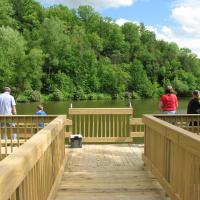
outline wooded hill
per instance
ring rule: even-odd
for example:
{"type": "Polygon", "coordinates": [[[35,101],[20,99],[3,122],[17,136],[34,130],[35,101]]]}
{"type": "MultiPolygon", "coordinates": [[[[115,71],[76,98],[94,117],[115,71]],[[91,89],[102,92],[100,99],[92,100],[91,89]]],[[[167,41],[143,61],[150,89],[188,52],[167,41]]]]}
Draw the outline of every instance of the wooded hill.
{"type": "Polygon", "coordinates": [[[160,95],[163,91],[163,86],[171,84],[175,88],[179,96],[183,96],[190,95],[193,89],[198,89],[200,85],[200,61],[195,54],[186,48],[179,48],[176,44],[156,39],[155,33],[147,30],[144,24],[126,23],[122,26],[117,25],[111,18],[103,17],[90,6],[81,6],[76,10],[61,5],[45,8],[33,0],[0,0],[0,88],[7,86],[12,87],[16,96],[18,101],[37,101],[41,100],[41,95],[49,100],[80,99],[125,98],[128,93],[133,97],[151,97],[160,95]]]}

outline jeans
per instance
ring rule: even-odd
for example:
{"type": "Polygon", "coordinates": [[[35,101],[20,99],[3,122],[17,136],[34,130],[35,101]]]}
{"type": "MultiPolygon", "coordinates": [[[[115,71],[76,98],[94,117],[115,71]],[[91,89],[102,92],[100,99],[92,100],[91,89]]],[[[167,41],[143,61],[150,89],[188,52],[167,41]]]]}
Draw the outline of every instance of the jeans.
{"type": "MultiPolygon", "coordinates": [[[[10,126],[15,127],[15,123],[6,123],[6,127],[12,127],[10,126]]],[[[17,139],[17,133],[13,133],[12,135],[12,139],[15,140],[17,139]]],[[[7,135],[8,134],[4,133],[2,139],[8,139],[7,135]]],[[[5,127],[5,123],[1,122],[0,125],[0,127],[5,127]]]]}
{"type": "Polygon", "coordinates": [[[176,113],[175,109],[174,111],[163,111],[163,114],[176,114],[176,113]]]}

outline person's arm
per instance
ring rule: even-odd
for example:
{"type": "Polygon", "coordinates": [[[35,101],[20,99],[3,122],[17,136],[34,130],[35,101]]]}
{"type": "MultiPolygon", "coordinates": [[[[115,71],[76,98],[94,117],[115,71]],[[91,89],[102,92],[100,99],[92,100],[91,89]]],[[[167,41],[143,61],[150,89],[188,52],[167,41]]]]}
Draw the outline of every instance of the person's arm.
{"type": "Polygon", "coordinates": [[[12,107],[12,114],[15,115],[17,114],[16,107],[14,104],[12,107]]]}
{"type": "Polygon", "coordinates": [[[178,109],[178,99],[176,95],[176,109],[178,109]]]}
{"type": "Polygon", "coordinates": [[[161,111],[163,107],[163,103],[160,99],[159,104],[159,108],[161,111]]]}
{"type": "Polygon", "coordinates": [[[13,96],[11,96],[11,102],[12,110],[12,114],[15,115],[17,114],[16,108],[16,104],[15,100],[13,96]]]}
{"type": "Polygon", "coordinates": [[[191,103],[193,102],[190,101],[187,108],[187,114],[191,114],[192,113],[191,110],[191,103]]]}

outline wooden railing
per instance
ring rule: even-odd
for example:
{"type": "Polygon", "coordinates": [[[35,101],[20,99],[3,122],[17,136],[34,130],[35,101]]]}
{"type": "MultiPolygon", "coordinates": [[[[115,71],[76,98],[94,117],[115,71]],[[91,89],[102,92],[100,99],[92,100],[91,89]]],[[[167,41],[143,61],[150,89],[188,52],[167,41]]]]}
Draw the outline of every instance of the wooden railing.
{"type": "Polygon", "coordinates": [[[72,131],[73,135],[78,133],[83,135],[83,138],[84,142],[132,142],[132,138],[130,136],[129,121],[133,114],[133,109],[131,108],[70,108],[69,111],[69,116],[71,120],[72,118],[72,131]]]}
{"type": "Polygon", "coordinates": [[[143,138],[144,136],[144,124],[142,120],[142,118],[131,118],[130,121],[130,125],[132,129],[131,128],[130,136],[134,138],[138,138],[139,137],[143,138]]]}
{"type": "Polygon", "coordinates": [[[14,115],[12,116],[0,116],[0,160],[1,160],[8,155],[17,149],[17,147],[18,147],[24,143],[32,136],[47,125],[50,122],[58,116],[53,116],[47,115],[49,116],[23,115],[14,115]]]}
{"type": "MultiPolygon", "coordinates": [[[[144,152],[143,159],[146,165],[151,169],[154,174],[158,179],[170,197],[174,200],[200,200],[200,137],[193,133],[171,124],[175,118],[169,123],[158,118],[153,116],[148,115],[144,115],[143,120],[145,127],[145,147],[144,152]]],[[[189,117],[189,122],[191,119],[189,117]]],[[[185,119],[185,116],[182,117],[185,119]]]]}
{"type": "Polygon", "coordinates": [[[36,134],[34,135],[21,146],[16,150],[18,151],[12,153],[0,162],[0,200],[47,200],[45,199],[52,200],[54,195],[55,190],[64,170],[65,156],[65,125],[67,125],[66,116],[59,116],[51,122],[36,134]]]}
{"type": "Polygon", "coordinates": [[[190,131],[199,135],[200,133],[200,115],[194,114],[177,114],[175,115],[153,115],[156,117],[163,120],[175,125],[184,129],[190,131]]]}

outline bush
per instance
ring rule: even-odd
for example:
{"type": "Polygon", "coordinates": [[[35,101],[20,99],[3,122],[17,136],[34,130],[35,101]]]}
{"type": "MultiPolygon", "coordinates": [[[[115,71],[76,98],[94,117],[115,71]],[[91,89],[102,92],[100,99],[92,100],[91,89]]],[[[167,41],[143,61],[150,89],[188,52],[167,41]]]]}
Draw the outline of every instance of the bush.
{"type": "Polygon", "coordinates": [[[97,94],[95,93],[91,93],[87,95],[87,99],[90,100],[97,100],[97,94]]]}
{"type": "Polygon", "coordinates": [[[76,88],[78,89],[74,92],[73,97],[74,100],[86,100],[87,98],[87,96],[84,92],[82,88],[76,88]]]}
{"type": "Polygon", "coordinates": [[[46,95],[42,94],[41,97],[41,102],[44,102],[49,100],[49,95],[46,95]]]}
{"type": "Polygon", "coordinates": [[[52,94],[49,95],[49,100],[54,101],[62,101],[64,98],[62,93],[59,89],[55,89],[52,94]]]}
{"type": "Polygon", "coordinates": [[[41,99],[41,93],[39,91],[33,90],[35,91],[32,91],[29,97],[29,100],[32,102],[39,102],[41,99]]]}
{"type": "Polygon", "coordinates": [[[141,98],[139,94],[137,92],[133,91],[132,94],[132,99],[140,99],[141,98]]]}
{"type": "Polygon", "coordinates": [[[117,99],[119,99],[124,100],[125,98],[125,94],[126,93],[122,92],[117,95],[117,99]]]}
{"type": "Polygon", "coordinates": [[[17,102],[25,103],[29,102],[29,101],[28,97],[22,94],[23,95],[19,95],[16,99],[17,102]]]}

